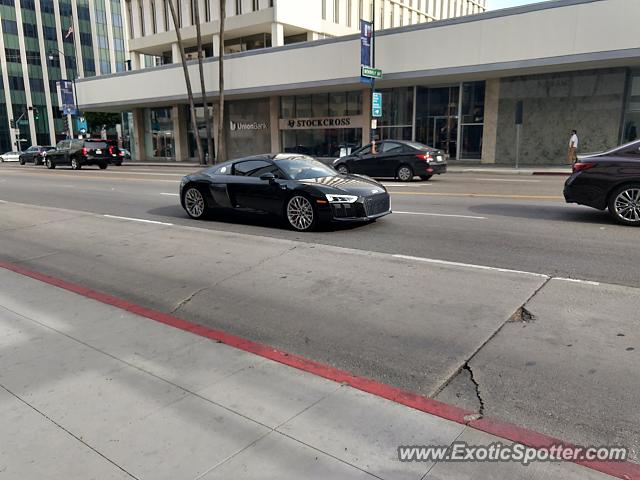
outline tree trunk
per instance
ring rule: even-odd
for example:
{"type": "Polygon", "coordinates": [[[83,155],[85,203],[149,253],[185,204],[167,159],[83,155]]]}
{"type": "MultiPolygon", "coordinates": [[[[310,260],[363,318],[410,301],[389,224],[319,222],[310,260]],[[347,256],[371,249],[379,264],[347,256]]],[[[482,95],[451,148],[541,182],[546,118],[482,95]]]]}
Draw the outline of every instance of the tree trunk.
{"type": "Polygon", "coordinates": [[[226,10],[226,3],[224,0],[219,2],[220,6],[220,20],[219,43],[219,97],[218,120],[218,128],[217,149],[218,153],[216,161],[221,162],[225,161],[227,156],[226,151],[226,147],[224,121],[224,42],[226,10]]]}
{"type": "Polygon", "coordinates": [[[206,164],[213,162],[213,147],[211,125],[211,120],[209,112],[209,106],[206,99],[206,91],[203,66],[203,55],[201,29],[199,7],[199,1],[195,0],[194,5],[194,13],[197,39],[198,59],[201,93],[206,127],[207,143],[207,157],[205,161],[206,164]]]}
{"type": "Polygon", "coordinates": [[[193,130],[193,134],[196,144],[199,162],[200,164],[204,164],[204,158],[202,146],[197,126],[197,121],[193,95],[189,74],[180,31],[178,19],[174,4],[174,0],[168,0],[167,2],[169,5],[173,21],[182,63],[186,86],[191,115],[191,121],[193,130]]]}

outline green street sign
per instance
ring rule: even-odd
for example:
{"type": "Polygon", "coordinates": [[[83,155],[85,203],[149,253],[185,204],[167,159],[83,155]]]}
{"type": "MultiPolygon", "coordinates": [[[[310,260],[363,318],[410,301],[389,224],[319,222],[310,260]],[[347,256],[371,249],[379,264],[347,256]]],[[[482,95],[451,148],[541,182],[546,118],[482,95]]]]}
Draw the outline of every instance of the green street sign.
{"type": "Polygon", "coordinates": [[[381,79],[382,77],[382,70],[365,66],[362,66],[361,75],[364,77],[372,78],[377,79],[381,79]]]}

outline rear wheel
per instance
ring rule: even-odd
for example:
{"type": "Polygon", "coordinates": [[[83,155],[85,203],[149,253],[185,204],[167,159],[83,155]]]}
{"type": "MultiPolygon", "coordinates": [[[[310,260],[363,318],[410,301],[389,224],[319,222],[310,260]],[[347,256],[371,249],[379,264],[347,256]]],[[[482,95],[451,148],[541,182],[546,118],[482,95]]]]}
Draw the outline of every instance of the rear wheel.
{"type": "Polygon", "coordinates": [[[413,180],[414,173],[410,166],[406,165],[401,165],[398,169],[397,174],[397,178],[401,181],[405,182],[409,182],[413,180]]]}
{"type": "Polygon", "coordinates": [[[81,168],[81,164],[78,159],[74,157],[74,158],[71,159],[71,168],[74,170],[80,170],[81,168]]]}
{"type": "Polygon", "coordinates": [[[51,159],[48,158],[45,160],[45,164],[48,169],[54,169],[56,165],[55,164],[51,159]]]}
{"type": "Polygon", "coordinates": [[[107,163],[100,163],[99,166],[100,169],[106,169],[107,167],[107,163]]]}
{"type": "Polygon", "coordinates": [[[341,174],[345,174],[345,175],[349,173],[349,169],[348,168],[345,164],[341,164],[335,169],[341,174]]]}
{"type": "Polygon", "coordinates": [[[193,186],[192,187],[188,187],[184,194],[184,205],[186,211],[191,218],[198,219],[203,219],[206,215],[207,211],[205,199],[201,191],[197,187],[193,186]]]}
{"type": "Polygon", "coordinates": [[[426,181],[430,180],[431,179],[433,175],[422,175],[424,176],[420,176],[421,180],[426,181]]]}
{"type": "Polygon", "coordinates": [[[19,159],[19,164],[21,165],[25,165],[25,161],[21,156],[19,159]]]}
{"type": "Polygon", "coordinates": [[[640,184],[631,184],[618,187],[611,195],[608,204],[608,208],[611,215],[618,223],[631,226],[640,226],[640,184]]]}
{"type": "Polygon", "coordinates": [[[285,214],[287,221],[291,228],[298,231],[310,231],[316,226],[316,213],[312,203],[306,196],[297,194],[291,197],[286,205],[285,214]]]}

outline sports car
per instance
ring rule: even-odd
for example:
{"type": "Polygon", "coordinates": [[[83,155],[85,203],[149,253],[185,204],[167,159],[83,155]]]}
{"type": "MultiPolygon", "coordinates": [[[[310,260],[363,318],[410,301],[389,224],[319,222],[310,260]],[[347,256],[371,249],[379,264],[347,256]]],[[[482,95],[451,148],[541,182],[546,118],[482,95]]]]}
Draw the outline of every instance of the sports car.
{"type": "Polygon", "coordinates": [[[281,217],[293,229],[299,231],[310,231],[322,224],[333,222],[368,222],[391,213],[389,195],[384,186],[369,177],[351,174],[341,174],[332,168],[308,156],[300,154],[272,154],[246,157],[219,164],[183,178],[180,187],[180,197],[182,206],[190,217],[197,219],[205,218],[217,209],[268,213],[281,217]]]}

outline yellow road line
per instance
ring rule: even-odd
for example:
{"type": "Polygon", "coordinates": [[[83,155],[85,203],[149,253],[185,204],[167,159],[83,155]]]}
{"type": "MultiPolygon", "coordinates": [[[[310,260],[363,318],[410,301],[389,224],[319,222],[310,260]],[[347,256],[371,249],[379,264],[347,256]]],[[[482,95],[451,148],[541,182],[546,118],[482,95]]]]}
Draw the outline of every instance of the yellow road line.
{"type": "Polygon", "coordinates": [[[497,198],[520,199],[547,200],[564,200],[563,196],[543,195],[517,195],[497,194],[489,193],[491,194],[473,193],[457,193],[435,192],[425,192],[389,191],[390,194],[399,195],[411,195],[434,196],[470,197],[497,198]]]}

